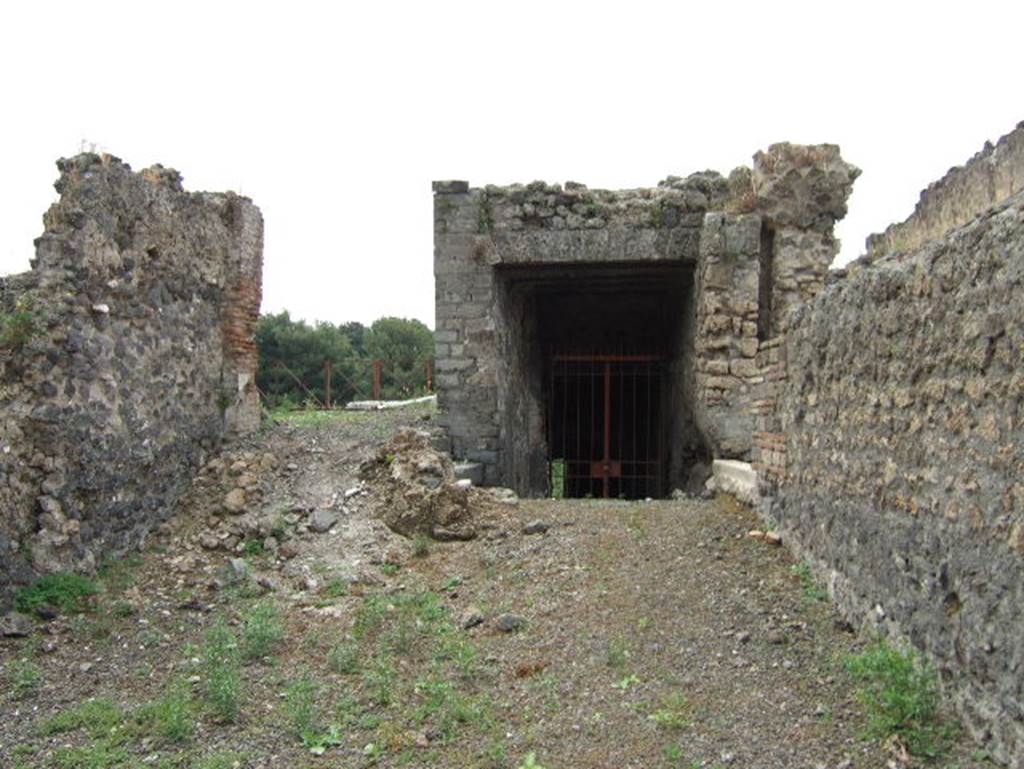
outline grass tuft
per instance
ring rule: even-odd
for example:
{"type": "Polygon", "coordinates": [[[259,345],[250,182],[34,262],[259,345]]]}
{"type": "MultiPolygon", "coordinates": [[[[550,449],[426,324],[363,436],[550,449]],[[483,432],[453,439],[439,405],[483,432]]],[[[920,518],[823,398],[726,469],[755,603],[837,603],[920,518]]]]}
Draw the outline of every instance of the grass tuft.
{"type": "Polygon", "coordinates": [[[257,604],[243,616],[243,624],[241,644],[241,655],[243,660],[253,660],[268,656],[273,650],[285,637],[285,630],[279,609],[272,602],[262,602],[257,604]]]}
{"type": "Polygon", "coordinates": [[[42,683],[42,673],[30,660],[26,659],[12,660],[8,665],[7,679],[10,693],[16,699],[25,699],[36,693],[42,683]]]}
{"type": "Polygon", "coordinates": [[[45,604],[69,613],[79,612],[83,610],[82,599],[97,594],[98,588],[95,582],[87,577],[69,572],[59,572],[42,577],[30,586],[22,589],[16,594],[15,603],[18,610],[28,613],[35,613],[45,604]]]}
{"type": "Polygon", "coordinates": [[[204,649],[205,685],[206,699],[216,716],[226,722],[232,722],[236,719],[240,709],[241,687],[239,668],[239,650],[236,638],[223,619],[219,619],[207,633],[204,649]]]}
{"type": "Polygon", "coordinates": [[[136,714],[136,722],[150,733],[172,743],[183,743],[191,739],[195,730],[196,722],[189,690],[183,682],[179,681],[170,685],[164,695],[158,700],[143,706],[136,714]]]}
{"type": "Polygon", "coordinates": [[[946,751],[956,732],[956,727],[943,721],[939,714],[939,687],[937,674],[919,653],[909,648],[894,647],[880,640],[860,654],[848,656],[844,661],[844,666],[854,680],[859,683],[858,696],[868,711],[870,736],[885,739],[895,736],[912,755],[935,759],[946,751]]]}
{"type": "Polygon", "coordinates": [[[42,722],[38,729],[40,734],[46,736],[82,729],[95,738],[106,735],[123,721],[125,713],[110,699],[96,698],[87,700],[42,722]]]}

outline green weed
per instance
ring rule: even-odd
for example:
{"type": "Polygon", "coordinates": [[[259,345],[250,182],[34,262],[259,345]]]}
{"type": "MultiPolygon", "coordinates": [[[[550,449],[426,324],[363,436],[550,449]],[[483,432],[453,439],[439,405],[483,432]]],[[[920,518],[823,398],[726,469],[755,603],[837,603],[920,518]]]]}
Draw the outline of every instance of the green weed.
{"type": "Polygon", "coordinates": [[[237,640],[222,618],[207,633],[204,649],[205,691],[207,701],[216,715],[223,721],[232,722],[237,718],[240,707],[241,683],[239,669],[239,652],[237,640]]]}
{"type": "Polygon", "coordinates": [[[344,579],[336,578],[326,584],[320,594],[328,598],[337,598],[347,596],[349,589],[348,583],[344,579]]]}
{"type": "Polygon", "coordinates": [[[545,769],[545,767],[538,762],[534,752],[530,752],[525,756],[523,763],[519,765],[518,769],[545,769]]]}
{"type": "Polygon", "coordinates": [[[616,669],[624,667],[630,657],[630,653],[625,643],[620,640],[613,640],[609,642],[606,654],[606,662],[607,666],[616,669]]]}
{"type": "Polygon", "coordinates": [[[110,769],[122,765],[127,759],[127,752],[123,746],[106,741],[102,741],[81,747],[65,747],[58,749],[54,755],[53,764],[58,769],[110,769]]]}
{"type": "Polygon", "coordinates": [[[629,674],[618,681],[613,683],[612,687],[623,691],[627,691],[631,687],[640,683],[640,680],[638,676],[634,674],[629,674]]]}
{"type": "Polygon", "coordinates": [[[317,702],[318,686],[308,675],[304,675],[288,684],[285,694],[285,711],[293,733],[305,743],[319,733],[321,729],[320,723],[321,715],[319,706],[317,702]]]}
{"type": "Polygon", "coordinates": [[[124,713],[112,700],[99,698],[87,700],[42,722],[38,729],[41,735],[53,735],[83,728],[91,737],[98,738],[108,734],[124,720],[124,713]]]}
{"type": "Polygon", "coordinates": [[[243,623],[241,643],[241,655],[243,660],[253,660],[268,656],[272,651],[285,637],[285,630],[279,609],[272,602],[261,602],[250,609],[243,617],[243,623]]]}
{"type": "Polygon", "coordinates": [[[677,693],[672,693],[664,698],[658,707],[648,718],[664,728],[676,731],[683,729],[689,725],[690,704],[684,695],[677,693]]]}
{"type": "Polygon", "coordinates": [[[666,760],[674,764],[678,764],[683,761],[684,753],[682,747],[679,745],[674,743],[665,746],[663,749],[663,754],[666,760]]]}
{"type": "Polygon", "coordinates": [[[858,696],[868,710],[870,736],[884,739],[893,736],[905,744],[908,751],[913,755],[934,758],[945,752],[956,731],[955,726],[944,722],[939,715],[939,687],[937,674],[919,653],[909,648],[896,648],[880,640],[860,654],[848,656],[844,661],[844,666],[854,680],[859,683],[858,696]]]}
{"type": "Polygon", "coordinates": [[[422,533],[418,533],[413,537],[412,548],[412,556],[416,558],[424,558],[429,555],[431,548],[431,543],[429,538],[422,533]]]}
{"type": "Polygon", "coordinates": [[[361,653],[359,646],[354,643],[341,642],[332,647],[328,654],[328,664],[330,669],[337,673],[348,675],[354,674],[358,672],[361,653]]]}
{"type": "Polygon", "coordinates": [[[259,557],[265,555],[266,553],[265,547],[262,539],[256,538],[246,540],[243,546],[244,555],[248,557],[259,557]]]}
{"type": "Polygon", "coordinates": [[[16,594],[15,603],[19,611],[34,613],[44,605],[49,605],[68,613],[83,611],[81,599],[98,594],[98,588],[95,582],[87,577],[69,572],[59,572],[42,577],[30,586],[22,589],[16,594]]]}
{"type": "Polygon", "coordinates": [[[161,699],[143,706],[136,714],[136,721],[149,732],[172,743],[184,743],[193,736],[196,723],[189,689],[184,682],[178,681],[171,684],[161,699]]]}
{"type": "Polygon", "coordinates": [[[816,602],[826,601],[828,598],[828,592],[820,586],[814,579],[809,566],[804,563],[791,565],[791,573],[798,577],[803,587],[804,598],[809,601],[816,602]]]}
{"type": "Polygon", "coordinates": [[[30,340],[37,332],[37,321],[34,309],[34,301],[30,294],[26,294],[18,298],[14,311],[0,313],[0,347],[11,349],[18,349],[30,340]]]}
{"type": "Polygon", "coordinates": [[[381,596],[373,595],[365,598],[356,615],[353,631],[356,638],[361,639],[378,629],[383,623],[388,610],[385,600],[381,596]]]}
{"type": "Polygon", "coordinates": [[[365,682],[370,689],[373,700],[381,707],[387,707],[391,705],[394,695],[394,684],[397,673],[391,661],[385,654],[375,659],[371,667],[364,672],[363,677],[365,682]]]}
{"type": "Polygon", "coordinates": [[[39,688],[43,677],[41,671],[28,659],[12,660],[8,665],[7,679],[11,694],[16,699],[25,699],[33,695],[39,688]]]}

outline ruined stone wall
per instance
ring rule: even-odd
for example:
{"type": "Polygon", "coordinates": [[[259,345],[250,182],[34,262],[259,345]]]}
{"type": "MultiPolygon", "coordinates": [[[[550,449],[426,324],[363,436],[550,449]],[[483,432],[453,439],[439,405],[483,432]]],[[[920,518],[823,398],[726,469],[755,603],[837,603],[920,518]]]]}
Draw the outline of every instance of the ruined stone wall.
{"type": "Polygon", "coordinates": [[[794,314],[785,345],[774,361],[780,384],[773,393],[764,390],[765,404],[777,398],[777,413],[765,415],[763,443],[762,479],[774,496],[767,507],[792,545],[825,577],[840,606],[856,624],[869,623],[908,640],[931,656],[970,728],[1011,766],[1024,760],[1024,491],[1024,194],[1019,194],[943,239],[851,272],[794,314]],[[771,441],[783,437],[784,452],[772,454],[771,441]]]}
{"type": "Polygon", "coordinates": [[[465,182],[434,183],[437,377],[439,404],[454,456],[484,463],[486,483],[515,483],[520,493],[532,493],[523,479],[536,476],[535,468],[524,470],[520,457],[543,457],[539,408],[515,370],[528,355],[515,335],[528,320],[512,311],[519,306],[498,289],[497,271],[566,265],[645,265],[674,263],[694,266],[694,294],[681,304],[692,317],[680,318],[677,326],[686,330],[680,346],[692,359],[672,362],[676,390],[669,399],[677,412],[684,399],[701,434],[699,441],[713,456],[748,458],[756,419],[750,408],[751,388],[762,381],[755,360],[760,340],[781,334],[792,310],[822,288],[839,243],[831,236],[859,170],[841,160],[837,146],[776,144],[756,156],[753,168],[737,168],[727,179],[712,171],[667,179],[654,188],[616,191],[592,190],[571,181],[564,186],[536,182],[523,186],[472,188],[465,182]]]}
{"type": "Polygon", "coordinates": [[[0,587],[42,571],[92,568],[100,557],[139,545],[149,529],[171,514],[176,497],[189,484],[192,472],[227,433],[251,431],[259,423],[259,403],[254,381],[256,358],[253,336],[261,295],[262,217],[250,200],[231,194],[185,193],[178,173],[157,166],[137,174],[116,158],[88,154],[58,162],[60,200],[46,213],[31,272],[0,280],[0,298],[7,318],[21,319],[28,330],[24,335],[4,334],[0,363],[0,587]]]}
{"type": "Polygon", "coordinates": [[[942,178],[923,191],[912,215],[903,222],[891,225],[882,233],[869,236],[867,243],[868,256],[873,259],[890,253],[915,249],[928,241],[942,238],[953,229],[967,223],[993,205],[1024,189],[1024,121],[1010,133],[1004,136],[994,145],[987,143],[983,149],[964,165],[952,169],[942,178]]]}

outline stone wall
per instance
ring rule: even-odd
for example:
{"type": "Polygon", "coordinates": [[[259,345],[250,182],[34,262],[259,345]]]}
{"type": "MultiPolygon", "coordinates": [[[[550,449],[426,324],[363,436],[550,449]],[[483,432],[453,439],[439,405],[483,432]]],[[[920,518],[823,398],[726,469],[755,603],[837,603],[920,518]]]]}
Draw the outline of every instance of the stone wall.
{"type": "Polygon", "coordinates": [[[460,181],[434,183],[437,389],[453,456],[483,463],[487,484],[512,484],[520,494],[536,494],[544,462],[543,409],[537,384],[523,380],[523,363],[539,353],[521,340],[533,321],[521,300],[501,285],[502,278],[535,270],[589,265],[642,272],[656,266],[684,265],[694,276],[679,303],[682,360],[672,361],[674,420],[678,427],[695,423],[700,435],[683,443],[703,446],[712,456],[749,458],[755,421],[749,407],[750,389],[762,381],[755,360],[760,340],[781,334],[793,309],[822,288],[839,243],[831,236],[859,170],[841,160],[837,146],[777,144],[756,155],[753,168],[738,168],[727,178],[711,171],[666,179],[655,188],[616,191],[592,190],[578,183],[472,187],[460,181]]]}
{"type": "Polygon", "coordinates": [[[100,557],[139,545],[149,529],[171,514],[177,495],[189,484],[192,473],[226,433],[251,431],[259,422],[259,401],[254,382],[256,355],[253,337],[261,296],[262,217],[250,200],[231,194],[184,193],[178,173],[158,166],[136,173],[115,157],[87,154],[59,162],[58,201],[46,215],[30,273],[0,279],[0,295],[7,322],[0,359],[0,582],[5,590],[41,571],[93,568],[100,557]]]}
{"type": "Polygon", "coordinates": [[[1024,491],[1024,227],[1024,192],[938,240],[852,271],[794,314],[784,347],[763,345],[759,358],[764,371],[774,370],[778,384],[761,392],[760,468],[764,485],[772,497],[765,506],[790,543],[824,577],[841,608],[857,624],[868,623],[910,641],[933,658],[951,695],[972,731],[1002,760],[1017,767],[1024,759],[1024,491]]]}
{"type": "Polygon", "coordinates": [[[952,169],[942,178],[923,191],[912,215],[903,222],[891,225],[882,233],[869,236],[867,243],[868,256],[875,259],[888,253],[915,249],[928,241],[942,238],[953,229],[967,223],[990,207],[1024,190],[1024,121],[1010,133],[1004,136],[994,145],[989,143],[966,164],[952,169]]]}

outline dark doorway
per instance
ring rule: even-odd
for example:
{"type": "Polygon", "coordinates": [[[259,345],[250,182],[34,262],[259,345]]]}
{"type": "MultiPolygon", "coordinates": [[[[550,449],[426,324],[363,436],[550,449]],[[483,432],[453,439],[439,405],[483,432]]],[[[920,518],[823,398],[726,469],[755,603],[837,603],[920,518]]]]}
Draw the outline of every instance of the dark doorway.
{"type": "Polygon", "coordinates": [[[520,495],[638,499],[663,497],[673,488],[684,488],[690,468],[707,454],[692,415],[695,308],[693,264],[674,262],[553,265],[502,268],[499,272],[499,307],[503,365],[499,380],[503,477],[520,495]]]}
{"type": "Polygon", "coordinates": [[[664,475],[661,418],[661,394],[663,378],[663,360],[655,356],[640,355],[577,356],[561,355],[551,359],[548,413],[551,493],[556,497],[644,498],[661,496],[664,475]]]}

